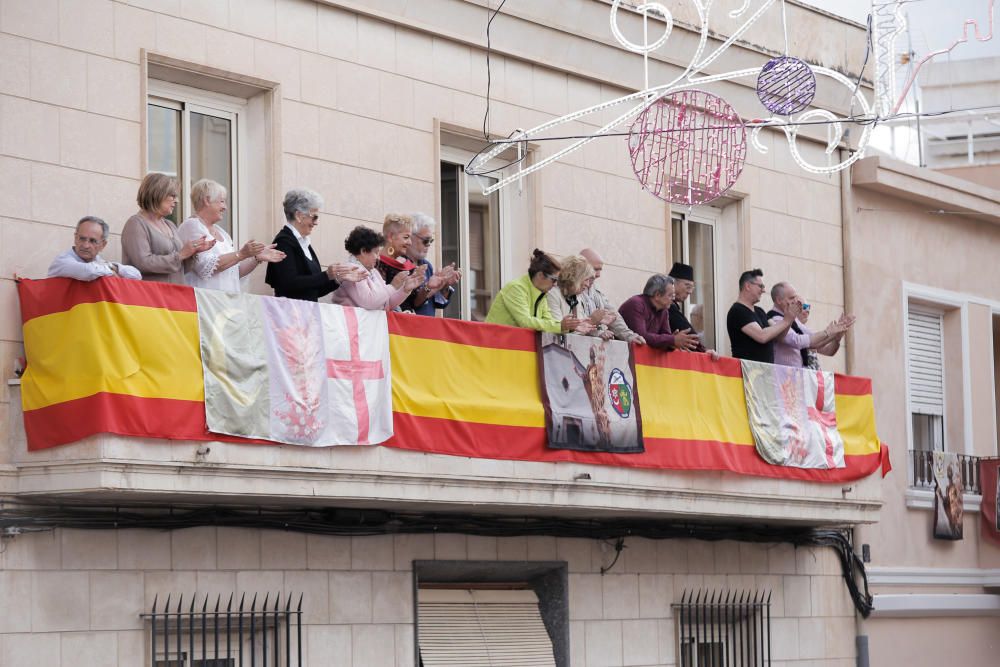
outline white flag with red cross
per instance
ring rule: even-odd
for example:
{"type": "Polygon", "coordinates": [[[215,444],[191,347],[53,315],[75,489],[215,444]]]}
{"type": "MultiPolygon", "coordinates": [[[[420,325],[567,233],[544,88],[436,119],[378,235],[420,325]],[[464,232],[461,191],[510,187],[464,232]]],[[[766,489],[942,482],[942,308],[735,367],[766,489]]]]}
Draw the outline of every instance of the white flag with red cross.
{"type": "Polygon", "coordinates": [[[206,423],[211,432],[306,446],[379,444],[392,436],[392,410],[387,317],[385,311],[371,311],[314,302],[196,289],[205,387],[206,423]]]}

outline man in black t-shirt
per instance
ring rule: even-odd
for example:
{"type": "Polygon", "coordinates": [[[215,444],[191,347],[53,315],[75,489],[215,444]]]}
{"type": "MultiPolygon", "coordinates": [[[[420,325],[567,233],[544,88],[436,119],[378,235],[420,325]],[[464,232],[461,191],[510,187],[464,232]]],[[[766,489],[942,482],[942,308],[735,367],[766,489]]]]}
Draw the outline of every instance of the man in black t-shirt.
{"type": "Polygon", "coordinates": [[[801,311],[801,303],[791,304],[784,320],[769,326],[765,311],[756,306],[764,292],[763,272],[758,268],[742,273],[739,280],[739,298],[731,307],[727,316],[727,329],[730,339],[733,357],[755,361],[770,363],[774,363],[773,341],[787,331],[801,311]]]}

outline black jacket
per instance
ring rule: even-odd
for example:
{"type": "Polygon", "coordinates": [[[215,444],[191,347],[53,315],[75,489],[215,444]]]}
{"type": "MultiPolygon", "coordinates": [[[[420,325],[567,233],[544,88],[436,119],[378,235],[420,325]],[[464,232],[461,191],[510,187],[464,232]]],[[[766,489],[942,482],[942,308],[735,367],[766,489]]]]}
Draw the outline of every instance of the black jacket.
{"type": "Polygon", "coordinates": [[[329,278],[310,245],[308,258],[295,236],[288,227],[284,225],[273,240],[279,250],[287,255],[281,262],[268,264],[265,281],[274,289],[275,296],[310,301],[315,301],[339,287],[338,282],[329,278]]]}

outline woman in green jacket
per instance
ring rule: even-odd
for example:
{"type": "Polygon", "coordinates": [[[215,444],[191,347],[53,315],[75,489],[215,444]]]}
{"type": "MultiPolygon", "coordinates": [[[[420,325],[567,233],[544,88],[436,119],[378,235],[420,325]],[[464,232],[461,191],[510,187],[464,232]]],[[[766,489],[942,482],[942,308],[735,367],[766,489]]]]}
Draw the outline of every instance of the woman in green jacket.
{"type": "Polygon", "coordinates": [[[486,318],[486,322],[527,328],[554,333],[576,332],[585,334],[592,326],[587,320],[569,316],[557,321],[552,315],[545,297],[547,292],[555,286],[561,266],[558,261],[539,249],[534,249],[527,274],[506,284],[495,297],[486,318]]]}

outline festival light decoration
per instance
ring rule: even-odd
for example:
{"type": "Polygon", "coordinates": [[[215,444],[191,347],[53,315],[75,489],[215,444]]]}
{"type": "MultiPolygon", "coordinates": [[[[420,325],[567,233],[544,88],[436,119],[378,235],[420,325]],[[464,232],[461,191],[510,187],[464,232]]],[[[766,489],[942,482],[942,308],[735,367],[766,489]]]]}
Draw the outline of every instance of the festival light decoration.
{"type": "Polygon", "coordinates": [[[787,56],[773,59],[765,64],[758,76],[756,89],[758,98],[764,107],[773,113],[781,115],[790,115],[802,111],[812,102],[816,91],[816,79],[809,65],[801,60],[787,56]]]}
{"type": "Polygon", "coordinates": [[[690,206],[706,203],[718,197],[735,184],[743,168],[746,155],[746,134],[742,120],[732,107],[721,98],[700,90],[683,90],[660,98],[641,112],[634,121],[628,143],[632,165],[638,179],[645,189],[655,196],[668,202],[690,206]]]}
{"type": "MultiPolygon", "coordinates": [[[[799,109],[784,112],[770,85],[764,85],[764,91],[772,91],[761,99],[772,113],[784,115],[749,122],[751,146],[765,154],[768,149],[759,141],[759,132],[767,125],[784,132],[791,157],[802,170],[815,174],[832,174],[849,167],[864,156],[876,122],[887,119],[898,111],[920,67],[935,56],[949,51],[968,39],[968,28],[973,26],[977,41],[992,39],[994,0],[989,0],[989,33],[983,37],[975,20],[968,19],[963,24],[963,37],[947,48],[927,54],[920,61],[898,97],[895,91],[895,42],[906,26],[900,9],[908,0],[872,1],[872,40],[875,52],[875,95],[871,103],[861,92],[858,83],[832,69],[820,66],[811,67],[814,93],[817,76],[825,77],[849,91],[852,114],[848,117],[840,117],[825,109],[809,109],[794,117],[808,102],[799,109]],[[812,164],[803,157],[796,143],[802,127],[809,122],[827,123],[826,165],[812,164]],[[840,161],[834,162],[832,157],[844,136],[844,123],[862,121],[856,149],[840,161]],[[772,110],[765,99],[774,103],[779,110],[772,110]]],[[[527,166],[519,162],[517,170],[483,189],[485,196],[547,166],[603,136],[619,130],[628,123],[635,126],[638,117],[667,96],[720,81],[729,81],[752,76],[760,78],[767,65],[706,76],[699,76],[755,24],[777,0],[766,0],[719,45],[706,55],[709,35],[709,12],[715,0],[691,0],[697,13],[698,44],[689,62],[677,77],[660,85],[649,86],[648,54],[667,44],[675,22],[668,8],[657,2],[642,3],[632,9],[643,18],[643,43],[633,42],[626,38],[617,22],[622,0],[613,0],[610,12],[610,28],[613,36],[626,50],[643,55],[646,89],[561,116],[527,130],[521,130],[480,153],[465,169],[470,175],[482,175],[491,171],[486,164],[508,149],[544,135],[549,130],[599,112],[618,107],[625,107],[624,111],[589,135],[527,166]],[[649,23],[651,17],[661,22],[663,32],[650,42],[649,23]]],[[[753,0],[745,0],[740,7],[729,12],[729,18],[738,19],[748,12],[753,0]]],[[[789,98],[799,101],[806,96],[808,85],[794,77],[799,94],[789,98]]],[[[641,143],[650,145],[652,135],[647,129],[641,143]]],[[[630,139],[629,150],[639,144],[630,139]]],[[[637,169],[637,175],[644,173],[645,166],[637,169]]],[[[657,135],[674,128],[663,127],[657,135]]],[[[638,129],[642,134],[644,125],[639,122],[638,129]]]]}

